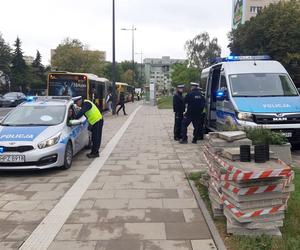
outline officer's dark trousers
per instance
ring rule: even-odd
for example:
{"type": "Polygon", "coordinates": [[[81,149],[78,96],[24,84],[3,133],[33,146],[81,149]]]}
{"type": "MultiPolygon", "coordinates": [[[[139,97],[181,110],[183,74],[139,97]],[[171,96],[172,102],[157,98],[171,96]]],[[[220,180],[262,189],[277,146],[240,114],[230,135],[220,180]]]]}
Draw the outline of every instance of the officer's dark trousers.
{"type": "Polygon", "coordinates": [[[101,147],[102,133],[103,124],[104,122],[102,118],[101,120],[93,125],[91,129],[92,137],[92,149],[91,153],[93,154],[97,154],[99,153],[100,145],[101,147]]]}
{"type": "Polygon", "coordinates": [[[180,139],[181,137],[182,119],[183,121],[183,113],[175,113],[174,131],[174,139],[178,139],[176,138],[180,139]]]}
{"type": "Polygon", "coordinates": [[[187,134],[188,126],[192,123],[194,128],[193,135],[193,140],[196,141],[203,138],[203,123],[200,117],[184,116],[183,120],[182,121],[182,127],[181,132],[182,140],[186,140],[188,139],[187,134]]]}

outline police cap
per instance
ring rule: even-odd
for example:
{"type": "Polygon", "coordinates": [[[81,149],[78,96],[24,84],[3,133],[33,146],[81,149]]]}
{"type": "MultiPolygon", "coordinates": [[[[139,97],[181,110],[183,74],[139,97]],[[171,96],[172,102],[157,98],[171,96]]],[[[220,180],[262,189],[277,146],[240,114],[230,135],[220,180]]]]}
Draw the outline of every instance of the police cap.
{"type": "Polygon", "coordinates": [[[190,85],[195,87],[199,87],[199,83],[197,83],[191,82],[190,85]]]}
{"type": "Polygon", "coordinates": [[[181,84],[177,85],[177,88],[185,88],[185,85],[184,84],[181,84]]]}

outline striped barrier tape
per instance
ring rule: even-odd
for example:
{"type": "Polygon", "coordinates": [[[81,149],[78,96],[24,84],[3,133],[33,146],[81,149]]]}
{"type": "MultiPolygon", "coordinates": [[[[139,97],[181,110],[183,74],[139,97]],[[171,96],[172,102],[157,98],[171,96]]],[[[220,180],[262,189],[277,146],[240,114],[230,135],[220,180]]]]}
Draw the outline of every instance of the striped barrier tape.
{"type": "MultiPolygon", "coordinates": [[[[291,168],[285,165],[285,169],[269,170],[255,172],[245,171],[240,170],[240,169],[228,164],[219,157],[209,151],[209,150],[205,145],[204,147],[204,152],[206,152],[217,162],[223,167],[224,167],[227,172],[226,174],[221,176],[221,179],[226,181],[231,180],[237,181],[242,180],[261,179],[273,177],[289,177],[292,173],[293,172],[291,168]]],[[[277,162],[282,163],[282,160],[277,162]]]]}
{"type": "Polygon", "coordinates": [[[244,219],[256,217],[266,215],[274,214],[280,211],[283,211],[285,207],[285,205],[281,205],[275,206],[265,209],[261,209],[255,210],[251,212],[244,213],[239,210],[232,204],[230,202],[223,198],[223,203],[227,209],[228,209],[238,218],[242,218],[244,219]]]}
{"type": "Polygon", "coordinates": [[[224,182],[226,183],[222,183],[222,188],[223,188],[237,195],[249,195],[265,193],[272,192],[279,192],[283,191],[283,184],[270,185],[264,186],[253,186],[245,188],[238,188],[228,182],[224,182]]]}

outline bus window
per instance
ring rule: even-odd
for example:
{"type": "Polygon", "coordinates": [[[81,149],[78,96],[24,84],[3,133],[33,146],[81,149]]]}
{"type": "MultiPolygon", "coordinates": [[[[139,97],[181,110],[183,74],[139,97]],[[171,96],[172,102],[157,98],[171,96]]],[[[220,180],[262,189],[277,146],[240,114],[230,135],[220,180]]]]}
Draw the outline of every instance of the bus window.
{"type": "Polygon", "coordinates": [[[58,74],[50,74],[48,80],[48,95],[53,96],[72,96],[70,97],[82,96],[83,98],[87,98],[87,77],[83,75],[58,74]]]}

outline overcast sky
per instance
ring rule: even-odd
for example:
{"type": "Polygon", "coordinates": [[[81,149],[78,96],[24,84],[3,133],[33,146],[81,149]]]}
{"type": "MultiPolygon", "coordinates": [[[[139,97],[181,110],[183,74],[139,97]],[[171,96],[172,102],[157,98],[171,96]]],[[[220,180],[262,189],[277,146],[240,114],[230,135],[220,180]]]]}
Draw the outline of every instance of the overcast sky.
{"type": "MultiPolygon", "coordinates": [[[[231,28],[232,0],[116,0],[116,56],[118,61],[131,60],[131,33],[127,31],[121,31],[121,28],[129,28],[134,24],[137,29],[135,36],[135,48],[137,52],[143,51],[144,57],[159,57],[168,55],[174,58],[185,58],[184,44],[186,40],[190,39],[200,32],[208,31],[212,37],[217,37],[222,48],[222,55],[229,54],[227,35],[231,28]]],[[[66,37],[76,38],[89,45],[91,49],[103,50],[107,52],[107,60],[111,60],[112,21],[112,0],[1,0],[0,31],[3,35],[4,39],[12,45],[17,36],[21,37],[24,54],[34,56],[38,48],[42,54],[44,64],[49,64],[51,48],[55,48],[66,37]]],[[[140,56],[136,54],[136,60],[140,60],[140,56]]]]}

